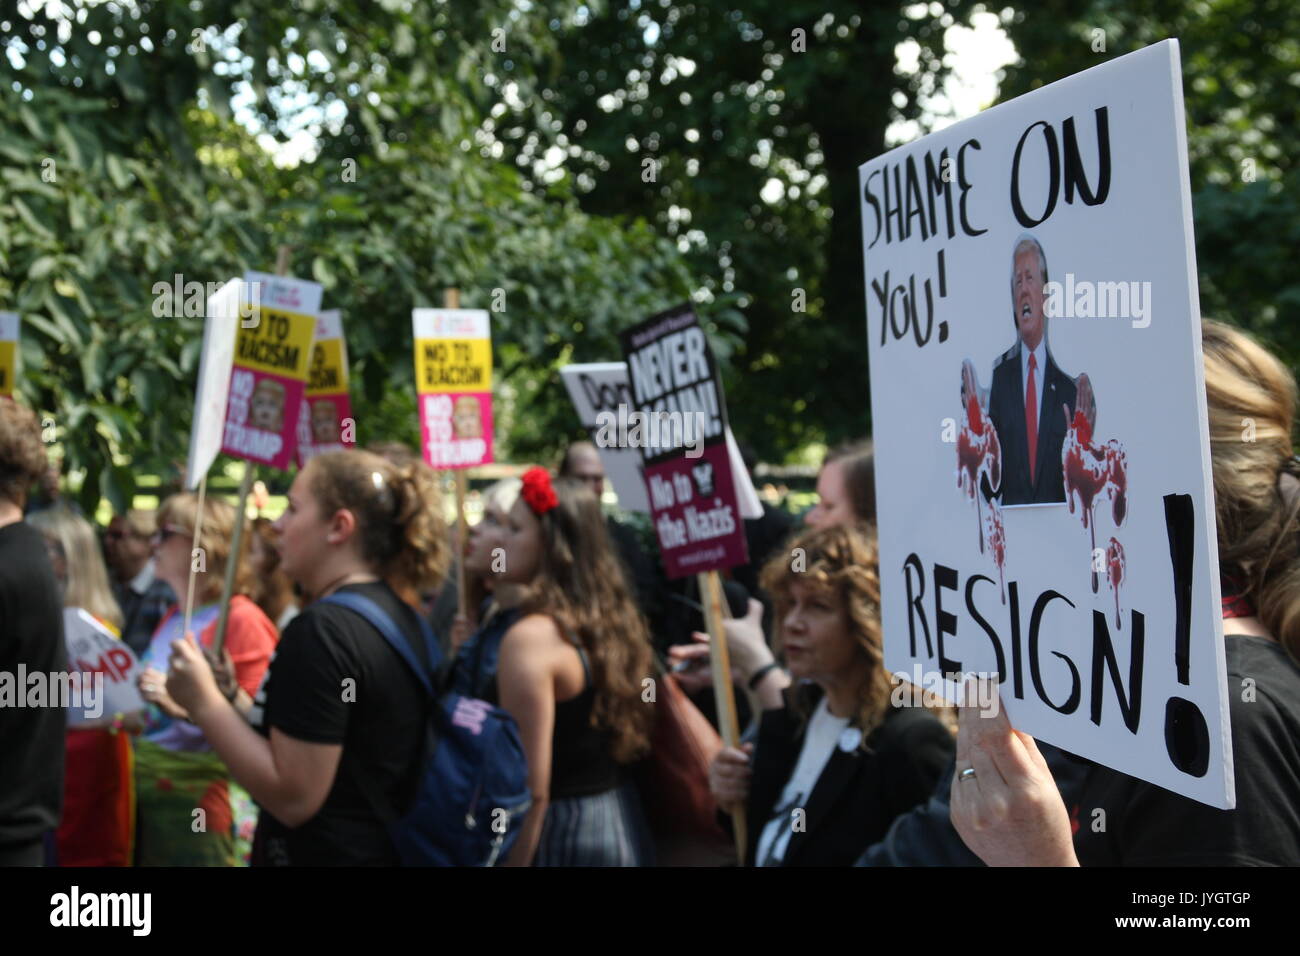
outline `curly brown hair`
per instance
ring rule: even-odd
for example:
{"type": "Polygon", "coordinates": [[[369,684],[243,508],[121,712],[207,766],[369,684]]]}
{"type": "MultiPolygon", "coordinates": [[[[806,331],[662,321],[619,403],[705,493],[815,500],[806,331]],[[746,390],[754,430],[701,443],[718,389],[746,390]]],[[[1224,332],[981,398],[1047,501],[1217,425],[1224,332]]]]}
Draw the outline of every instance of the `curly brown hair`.
{"type": "MultiPolygon", "coordinates": [[[[772,597],[775,608],[775,644],[779,650],[782,639],[781,624],[790,606],[792,586],[798,583],[830,595],[844,612],[848,629],[860,653],[857,660],[858,706],[851,723],[862,731],[864,748],[869,735],[883,722],[891,706],[892,678],[883,660],[883,638],[880,620],[880,590],[877,543],[872,525],[862,522],[852,525],[838,525],[802,533],[790,542],[790,550],[772,559],[763,570],[760,584],[772,597]]],[[[807,695],[796,693],[793,697],[794,711],[805,720],[810,710],[807,695]]]]}
{"type": "Polygon", "coordinates": [[[420,593],[440,586],[450,565],[451,551],[435,473],[421,460],[414,458],[401,466],[373,452],[354,449],[326,453],[313,457],[309,463],[311,490],[324,517],[348,509],[357,519],[362,557],[406,602],[418,605],[420,593]]]}
{"type": "Polygon", "coordinates": [[[28,408],[13,400],[0,400],[0,497],[21,506],[25,505],[30,486],[45,473],[48,466],[48,456],[42,439],[40,424],[35,414],[28,408]]]}
{"type": "Polygon", "coordinates": [[[552,617],[563,631],[576,635],[589,657],[596,697],[591,723],[610,732],[614,758],[621,763],[630,763],[649,749],[654,709],[641,702],[642,679],[653,676],[652,653],[647,626],[634,600],[621,563],[612,547],[603,513],[594,494],[580,481],[559,478],[553,485],[559,504],[538,517],[543,532],[539,568],[520,605],[521,617],[534,612],[552,617]]]}

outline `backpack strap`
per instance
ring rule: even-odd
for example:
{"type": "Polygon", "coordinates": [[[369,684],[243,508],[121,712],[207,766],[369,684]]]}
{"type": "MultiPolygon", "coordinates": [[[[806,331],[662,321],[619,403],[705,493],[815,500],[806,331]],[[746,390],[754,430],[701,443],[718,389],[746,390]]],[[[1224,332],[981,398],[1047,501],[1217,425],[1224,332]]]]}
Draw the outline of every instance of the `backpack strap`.
{"type": "Polygon", "coordinates": [[[419,661],[410,642],[383,608],[370,598],[354,592],[335,592],[322,599],[317,603],[335,605],[347,608],[362,617],[376,629],[407,664],[430,696],[436,696],[438,690],[441,652],[430,625],[421,615],[415,614],[427,650],[429,665],[425,666],[419,661]]]}

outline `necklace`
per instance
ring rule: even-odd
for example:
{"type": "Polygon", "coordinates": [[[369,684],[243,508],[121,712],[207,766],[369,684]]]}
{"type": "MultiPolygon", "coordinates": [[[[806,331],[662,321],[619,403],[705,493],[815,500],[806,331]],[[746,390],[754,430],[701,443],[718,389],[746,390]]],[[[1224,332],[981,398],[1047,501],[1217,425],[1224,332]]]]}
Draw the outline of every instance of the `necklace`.
{"type": "Polygon", "coordinates": [[[380,579],[375,575],[363,572],[350,572],[328,583],[316,594],[314,599],[318,599],[326,596],[344,585],[352,583],[371,583],[376,582],[380,579]]]}

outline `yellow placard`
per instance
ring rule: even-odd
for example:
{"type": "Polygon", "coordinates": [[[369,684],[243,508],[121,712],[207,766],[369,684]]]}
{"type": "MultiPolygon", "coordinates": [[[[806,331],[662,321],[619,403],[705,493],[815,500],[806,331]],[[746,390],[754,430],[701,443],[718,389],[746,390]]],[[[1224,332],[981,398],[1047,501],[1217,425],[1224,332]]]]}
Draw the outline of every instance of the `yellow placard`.
{"type": "Polygon", "coordinates": [[[234,363],[238,366],[305,381],[310,367],[312,346],[316,320],[314,316],[263,307],[255,310],[252,316],[241,321],[237,336],[234,363]]]}
{"type": "Polygon", "coordinates": [[[485,338],[472,339],[420,339],[416,341],[415,356],[417,392],[425,393],[490,391],[491,387],[492,367],[490,340],[485,338]]]}
{"type": "Polygon", "coordinates": [[[348,387],[348,372],[344,358],[343,343],[341,339],[333,338],[315,342],[307,383],[306,393],[309,397],[346,392],[348,387]]]}
{"type": "Polygon", "coordinates": [[[16,358],[15,341],[0,341],[0,395],[12,397],[16,374],[16,358]]]}

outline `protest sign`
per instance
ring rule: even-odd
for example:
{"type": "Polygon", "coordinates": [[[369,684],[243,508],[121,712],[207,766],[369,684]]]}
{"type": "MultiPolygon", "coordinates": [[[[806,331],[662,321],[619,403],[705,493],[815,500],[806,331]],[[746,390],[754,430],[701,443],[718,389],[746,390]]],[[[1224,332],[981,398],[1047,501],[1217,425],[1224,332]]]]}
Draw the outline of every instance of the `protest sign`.
{"type": "Polygon", "coordinates": [[[0,312],[0,396],[12,397],[15,389],[17,370],[16,366],[20,327],[20,315],[10,312],[0,312]]]}
{"type": "Polygon", "coordinates": [[[996,672],[1013,726],[1080,755],[1216,807],[1234,805],[1213,498],[1178,45],[1168,40],[1020,97],[866,163],[860,169],[886,664],[895,673],[956,698],[960,687],[939,675],[996,672]]]}
{"type": "Polygon", "coordinates": [[[491,392],[492,362],[489,314],[484,310],[416,309],[412,312],[415,367],[424,459],[432,468],[457,469],[476,467],[493,461],[492,448],[493,426],[491,392]]]}
{"type": "Polygon", "coordinates": [[[220,450],[225,426],[227,403],[234,356],[235,338],[241,315],[239,306],[246,301],[247,293],[242,279],[234,278],[225,283],[207,302],[202,348],[186,471],[186,486],[191,490],[199,486],[220,450]]]}
{"type": "Polygon", "coordinates": [[[64,631],[69,674],[81,676],[81,699],[72,698],[75,705],[69,708],[68,721],[71,727],[122,713],[144,710],[145,706],[138,689],[137,682],[143,667],[130,648],[90,614],[80,608],[64,608],[64,631]]]}
{"type": "Polygon", "coordinates": [[[356,443],[354,423],[351,416],[350,396],[348,387],[349,373],[346,345],[339,310],[320,313],[316,326],[311,363],[298,425],[298,455],[300,466],[317,454],[353,447],[356,443]]]}
{"type": "Polygon", "coordinates": [[[746,544],[726,438],[727,419],[722,387],[716,363],[689,304],[660,314],[620,333],[629,374],[632,408],[618,441],[641,448],[646,488],[666,573],[670,579],[706,571],[725,569],[747,561],[746,544]]]}
{"type": "MultiPolygon", "coordinates": [[[[630,430],[628,423],[632,408],[626,362],[607,362],[569,365],[561,368],[560,372],[579,418],[591,437],[623,509],[643,513],[650,511],[639,448],[624,441],[630,430]]],[[[728,452],[741,516],[747,519],[762,517],[762,507],[729,426],[726,430],[728,452]]]]}
{"type": "Polygon", "coordinates": [[[259,290],[257,296],[250,295],[251,315],[238,324],[222,450],[235,457],[286,471],[295,458],[298,422],[312,352],[311,348],[321,296],[321,285],[278,275],[250,272],[246,275],[245,291],[259,290]]]}

